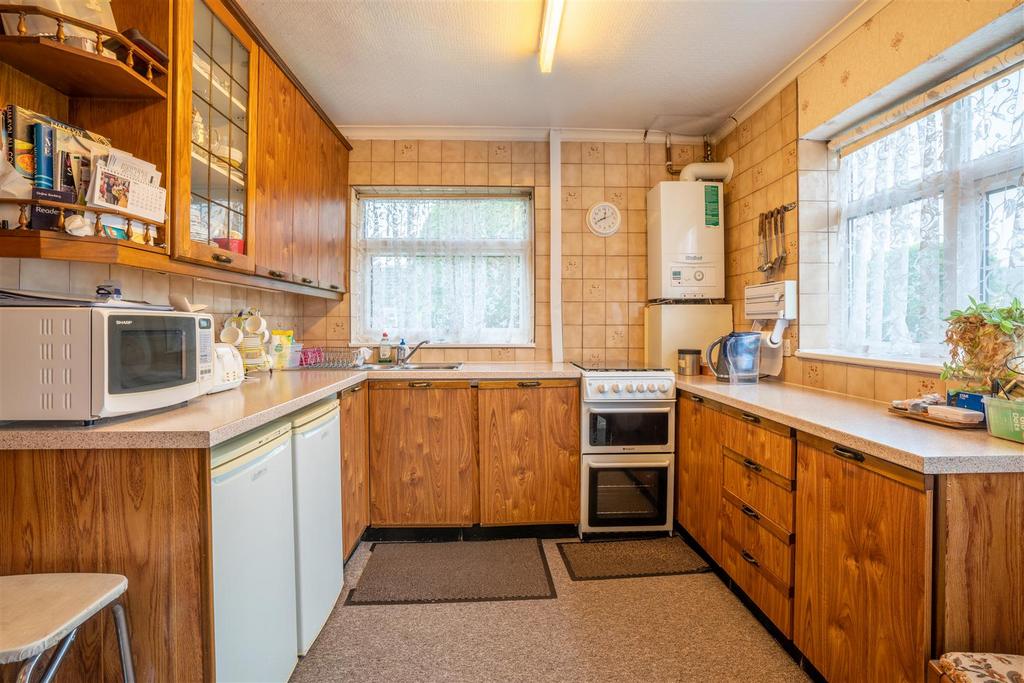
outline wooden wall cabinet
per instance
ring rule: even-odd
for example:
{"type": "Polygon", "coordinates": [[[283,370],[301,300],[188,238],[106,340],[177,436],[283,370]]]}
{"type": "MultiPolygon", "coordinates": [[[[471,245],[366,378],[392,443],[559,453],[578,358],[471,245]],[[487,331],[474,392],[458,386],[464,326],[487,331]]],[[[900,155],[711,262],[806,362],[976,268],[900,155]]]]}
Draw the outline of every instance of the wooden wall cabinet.
{"type": "Polygon", "coordinates": [[[340,394],[342,498],[343,549],[346,558],[352,553],[369,523],[369,487],[368,394],[365,383],[345,390],[340,394]]]}
{"type": "Polygon", "coordinates": [[[349,198],[348,167],[349,151],[333,132],[321,127],[320,153],[319,194],[319,212],[317,226],[317,279],[320,288],[338,292],[347,291],[346,268],[348,255],[346,251],[349,214],[348,209],[349,198]]]}
{"type": "Polygon", "coordinates": [[[467,381],[373,381],[370,385],[370,515],[372,526],[388,527],[471,526],[478,516],[477,475],[476,392],[467,381]]]}
{"type": "Polygon", "coordinates": [[[256,154],[254,96],[258,88],[259,49],[253,38],[221,0],[184,0],[175,3],[176,21],[173,123],[173,178],[174,224],[172,250],[173,257],[231,270],[254,272],[255,250],[252,214],[254,188],[250,162],[256,154]]]}
{"type": "Polygon", "coordinates": [[[722,479],[722,460],[718,425],[719,415],[717,406],[696,395],[684,392],[677,402],[677,432],[676,519],[717,563],[721,561],[721,542],[720,519],[722,479]]]}
{"type": "Polygon", "coordinates": [[[794,609],[794,642],[803,654],[832,683],[851,681],[924,681],[927,662],[931,653],[932,481],[929,477],[801,433],[797,457],[796,520],[796,575],[794,609]]]}
{"type": "Polygon", "coordinates": [[[479,382],[480,482],[480,523],[486,525],[539,524],[578,524],[580,512],[580,422],[579,389],[577,380],[514,380],[479,382]]]}

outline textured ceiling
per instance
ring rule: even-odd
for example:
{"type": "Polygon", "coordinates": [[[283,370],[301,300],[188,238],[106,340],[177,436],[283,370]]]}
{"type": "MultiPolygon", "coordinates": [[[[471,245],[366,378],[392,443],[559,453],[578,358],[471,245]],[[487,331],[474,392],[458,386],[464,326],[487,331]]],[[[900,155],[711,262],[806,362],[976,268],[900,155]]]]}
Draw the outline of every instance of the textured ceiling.
{"type": "Polygon", "coordinates": [[[567,0],[552,74],[539,74],[536,52],[543,2],[534,0],[240,0],[243,8],[338,125],[498,126],[630,129],[669,128],[671,132],[696,135],[711,131],[751,95],[857,5],[859,0],[567,0]]]}

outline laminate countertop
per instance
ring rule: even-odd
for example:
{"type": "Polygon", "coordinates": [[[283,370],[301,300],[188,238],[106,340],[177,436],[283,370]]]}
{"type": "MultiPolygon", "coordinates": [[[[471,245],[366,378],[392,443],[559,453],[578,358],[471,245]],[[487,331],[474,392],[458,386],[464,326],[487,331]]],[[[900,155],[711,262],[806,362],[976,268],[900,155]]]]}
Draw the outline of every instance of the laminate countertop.
{"type": "Polygon", "coordinates": [[[305,370],[258,373],[249,377],[240,388],[198,398],[183,406],[144,414],[102,420],[94,426],[56,423],[0,423],[0,450],[47,449],[145,449],[210,448],[303,408],[366,380],[460,380],[578,378],[579,370],[568,363],[508,363],[464,363],[458,370],[305,370]]]}
{"type": "Polygon", "coordinates": [[[986,430],[963,430],[928,424],[889,414],[887,404],[806,387],[769,381],[751,385],[721,383],[710,376],[677,378],[677,388],[866,453],[924,474],[948,474],[1024,472],[1024,445],[989,436],[986,430]]]}

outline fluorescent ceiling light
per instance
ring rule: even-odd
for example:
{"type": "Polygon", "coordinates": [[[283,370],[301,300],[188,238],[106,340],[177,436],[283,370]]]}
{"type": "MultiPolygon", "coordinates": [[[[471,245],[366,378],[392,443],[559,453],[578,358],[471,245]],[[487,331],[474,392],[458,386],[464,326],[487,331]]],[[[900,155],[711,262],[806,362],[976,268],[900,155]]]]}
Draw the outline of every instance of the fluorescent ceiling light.
{"type": "Polygon", "coordinates": [[[561,20],[566,0],[545,0],[543,19],[540,38],[539,57],[540,72],[545,73],[551,73],[554,55],[557,43],[561,20]]]}

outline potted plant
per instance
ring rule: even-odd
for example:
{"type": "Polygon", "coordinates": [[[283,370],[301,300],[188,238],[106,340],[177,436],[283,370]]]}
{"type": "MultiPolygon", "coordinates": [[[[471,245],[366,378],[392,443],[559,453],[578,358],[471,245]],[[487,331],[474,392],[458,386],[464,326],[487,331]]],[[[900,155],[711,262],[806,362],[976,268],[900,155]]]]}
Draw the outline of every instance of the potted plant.
{"type": "MultiPolygon", "coordinates": [[[[1024,306],[1016,297],[1008,306],[998,307],[976,301],[970,296],[970,305],[962,310],[953,310],[947,320],[946,342],[950,349],[950,361],[943,364],[942,380],[959,380],[963,382],[967,391],[979,394],[990,394],[997,382],[1001,385],[1010,383],[1017,374],[1006,365],[1008,360],[1024,353],[1024,306]]],[[[981,411],[980,406],[966,405],[981,411]]]]}

